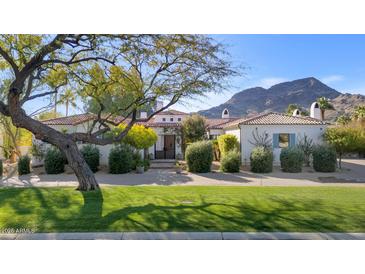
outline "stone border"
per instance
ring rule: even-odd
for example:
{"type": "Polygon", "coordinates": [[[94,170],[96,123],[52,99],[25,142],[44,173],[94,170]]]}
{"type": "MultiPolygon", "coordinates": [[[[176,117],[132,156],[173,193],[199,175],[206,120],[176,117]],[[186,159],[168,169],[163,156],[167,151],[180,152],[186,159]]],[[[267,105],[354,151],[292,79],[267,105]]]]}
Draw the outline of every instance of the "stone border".
{"type": "Polygon", "coordinates": [[[70,233],[31,233],[9,234],[0,234],[0,240],[365,240],[365,233],[310,233],[288,232],[94,232],[87,232],[83,233],[75,232],[70,233]]]}

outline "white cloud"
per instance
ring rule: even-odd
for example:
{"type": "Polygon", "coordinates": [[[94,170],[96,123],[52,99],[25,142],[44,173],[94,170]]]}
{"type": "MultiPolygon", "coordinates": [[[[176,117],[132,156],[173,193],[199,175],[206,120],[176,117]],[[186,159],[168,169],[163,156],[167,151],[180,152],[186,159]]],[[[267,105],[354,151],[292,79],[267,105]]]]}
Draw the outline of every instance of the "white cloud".
{"type": "Polygon", "coordinates": [[[331,75],[321,78],[321,81],[326,84],[330,84],[334,82],[342,81],[346,78],[344,76],[340,75],[331,75]]]}
{"type": "Polygon", "coordinates": [[[287,78],[277,77],[267,77],[269,78],[264,78],[259,81],[258,86],[260,86],[264,88],[269,88],[274,85],[284,82],[288,81],[288,79],[287,78]]]}

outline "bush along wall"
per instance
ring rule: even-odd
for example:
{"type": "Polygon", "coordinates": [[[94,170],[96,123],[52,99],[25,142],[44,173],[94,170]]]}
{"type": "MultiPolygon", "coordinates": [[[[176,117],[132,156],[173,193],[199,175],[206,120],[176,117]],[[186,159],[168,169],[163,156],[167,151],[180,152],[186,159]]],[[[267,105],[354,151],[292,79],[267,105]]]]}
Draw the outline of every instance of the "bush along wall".
{"type": "Polygon", "coordinates": [[[273,153],[271,149],[269,149],[259,146],[261,147],[256,147],[251,151],[250,158],[251,171],[257,173],[267,173],[272,172],[273,168],[273,153]]]}
{"type": "Polygon", "coordinates": [[[129,145],[125,144],[121,144],[111,149],[109,156],[109,172],[113,174],[121,174],[130,172],[134,167],[135,163],[134,158],[133,160],[134,153],[133,148],[129,145]]]}
{"type": "Polygon", "coordinates": [[[224,157],[229,151],[238,150],[239,148],[239,143],[236,136],[231,134],[225,134],[220,136],[219,136],[217,140],[218,140],[218,144],[219,150],[221,154],[221,157],[224,157]]]}
{"type": "Polygon", "coordinates": [[[221,171],[225,172],[229,172],[231,173],[235,172],[239,172],[241,163],[240,157],[240,153],[238,151],[234,150],[227,153],[221,160],[221,171]]]}
{"type": "Polygon", "coordinates": [[[30,172],[30,157],[27,155],[20,157],[18,163],[18,174],[21,175],[29,174],[30,172]]]}
{"type": "Polygon", "coordinates": [[[299,148],[295,146],[293,147],[282,148],[280,155],[280,159],[281,167],[284,172],[289,172],[294,173],[301,172],[304,161],[304,155],[303,151],[299,148]]]}
{"type": "Polygon", "coordinates": [[[335,172],[336,170],[337,158],[335,149],[329,146],[319,145],[320,146],[315,146],[313,152],[313,167],[315,171],[322,172],[335,172]]]}
{"type": "Polygon", "coordinates": [[[65,168],[65,158],[61,151],[57,148],[53,147],[53,148],[48,149],[45,155],[44,161],[44,165],[46,173],[49,174],[59,174],[64,172],[65,168]]]}
{"type": "Polygon", "coordinates": [[[213,147],[211,142],[209,141],[201,141],[190,144],[187,148],[186,151],[185,156],[189,171],[194,172],[201,173],[210,172],[213,159],[213,147]]]}
{"type": "Polygon", "coordinates": [[[98,168],[100,164],[100,153],[99,149],[95,146],[91,145],[84,145],[80,150],[80,151],[84,158],[90,168],[94,173],[98,171],[98,168]]]}

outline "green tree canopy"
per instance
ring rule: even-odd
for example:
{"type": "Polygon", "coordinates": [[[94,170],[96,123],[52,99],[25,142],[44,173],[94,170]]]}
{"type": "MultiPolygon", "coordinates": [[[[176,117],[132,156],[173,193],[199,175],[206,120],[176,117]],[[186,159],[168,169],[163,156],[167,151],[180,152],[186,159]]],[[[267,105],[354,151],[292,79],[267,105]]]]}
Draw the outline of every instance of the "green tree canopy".
{"type": "Polygon", "coordinates": [[[317,103],[319,104],[321,111],[322,118],[324,121],[325,117],[325,111],[328,110],[334,110],[334,106],[330,103],[329,99],[324,97],[321,97],[317,99],[317,103]]]}
{"type": "Polygon", "coordinates": [[[199,141],[204,139],[206,135],[206,127],[207,127],[205,118],[202,116],[198,114],[193,114],[185,119],[182,124],[183,136],[186,143],[189,143],[199,141]]]}
{"type": "MultiPolygon", "coordinates": [[[[158,138],[156,133],[152,128],[148,128],[142,125],[133,125],[133,126],[122,141],[122,142],[130,145],[137,149],[146,149],[150,147],[156,143],[157,139],[158,138]]],[[[125,130],[126,126],[125,124],[121,124],[113,129],[113,134],[118,135],[125,130]]]]}

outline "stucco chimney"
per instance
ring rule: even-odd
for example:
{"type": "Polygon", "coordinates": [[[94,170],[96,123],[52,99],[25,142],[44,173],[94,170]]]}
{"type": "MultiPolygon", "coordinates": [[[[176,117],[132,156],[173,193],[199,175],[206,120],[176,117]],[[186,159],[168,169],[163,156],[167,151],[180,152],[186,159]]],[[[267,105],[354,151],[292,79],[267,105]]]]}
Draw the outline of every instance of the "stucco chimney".
{"type": "Polygon", "coordinates": [[[147,117],[147,112],[145,111],[141,111],[140,114],[140,118],[142,119],[146,119],[147,117]]]}
{"type": "Polygon", "coordinates": [[[321,110],[319,104],[317,102],[313,102],[310,109],[310,117],[313,118],[317,119],[322,120],[321,110]]]}
{"type": "Polygon", "coordinates": [[[300,116],[301,114],[299,110],[300,109],[295,109],[293,112],[292,116],[300,116]]]}
{"type": "Polygon", "coordinates": [[[222,117],[223,119],[228,118],[229,118],[229,112],[227,108],[225,108],[222,112],[222,117]]]}
{"type": "Polygon", "coordinates": [[[161,109],[162,107],[163,109],[163,101],[156,101],[155,107],[155,111],[157,111],[161,109]]]}

